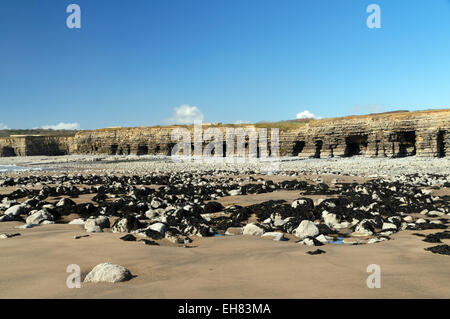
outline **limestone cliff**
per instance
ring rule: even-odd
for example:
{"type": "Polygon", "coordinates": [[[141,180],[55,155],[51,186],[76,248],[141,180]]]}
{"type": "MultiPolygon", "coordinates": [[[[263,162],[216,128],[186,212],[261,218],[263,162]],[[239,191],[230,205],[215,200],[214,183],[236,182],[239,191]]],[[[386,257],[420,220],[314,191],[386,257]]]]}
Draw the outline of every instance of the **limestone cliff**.
{"type": "MultiPolygon", "coordinates": [[[[373,157],[384,156],[392,157],[409,156],[425,156],[440,157],[447,156],[450,152],[450,109],[441,110],[410,112],[398,112],[317,120],[313,120],[306,123],[293,123],[288,126],[280,126],[279,143],[281,156],[315,157],[337,157],[359,155],[364,155],[373,157]]],[[[177,142],[170,139],[173,127],[164,127],[111,128],[78,132],[72,136],[13,136],[0,138],[0,156],[62,155],[67,154],[135,154],[139,155],[156,154],[169,155],[172,148],[177,142]]],[[[277,123],[271,123],[270,127],[277,127],[277,123]]],[[[226,127],[218,127],[224,133],[226,127]]],[[[270,140],[270,128],[268,135],[270,140]]],[[[258,127],[264,126],[259,123],[258,127]]]]}

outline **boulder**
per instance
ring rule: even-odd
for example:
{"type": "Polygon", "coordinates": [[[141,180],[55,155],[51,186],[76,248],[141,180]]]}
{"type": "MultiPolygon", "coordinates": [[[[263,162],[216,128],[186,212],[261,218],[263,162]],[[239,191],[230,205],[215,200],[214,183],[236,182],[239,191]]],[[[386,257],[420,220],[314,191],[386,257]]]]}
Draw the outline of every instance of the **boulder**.
{"type": "Polygon", "coordinates": [[[24,214],[26,213],[26,209],[24,205],[20,204],[12,206],[11,207],[7,209],[4,213],[5,216],[9,216],[10,218],[14,218],[20,216],[18,215],[24,214]]]}
{"type": "Polygon", "coordinates": [[[250,223],[246,225],[243,230],[243,235],[260,236],[262,236],[264,233],[264,229],[259,225],[255,223],[250,223]]]}
{"type": "Polygon", "coordinates": [[[285,238],[283,233],[279,232],[267,232],[263,234],[262,237],[267,237],[273,239],[275,241],[286,241],[287,239],[285,238]]]}
{"type": "Polygon", "coordinates": [[[360,233],[367,235],[373,235],[374,229],[372,220],[364,219],[356,226],[355,231],[355,232],[360,233]]]}
{"type": "Polygon", "coordinates": [[[75,219],[69,222],[68,224],[83,225],[85,224],[85,220],[81,218],[77,218],[79,219],[75,219]]]}
{"type": "Polygon", "coordinates": [[[397,226],[395,224],[391,223],[383,223],[382,228],[382,230],[397,230],[397,226]]]}
{"type": "Polygon", "coordinates": [[[167,226],[163,223],[157,222],[159,223],[155,223],[147,227],[147,229],[149,229],[155,231],[159,233],[163,236],[164,236],[167,226]]]}
{"type": "Polygon", "coordinates": [[[46,209],[41,209],[41,210],[31,215],[26,219],[26,223],[29,224],[39,224],[45,220],[53,221],[54,219],[53,215],[49,213],[46,209]]]}
{"type": "Polygon", "coordinates": [[[214,213],[222,211],[224,209],[223,205],[218,202],[215,202],[214,201],[206,203],[204,209],[204,213],[214,213]]]}
{"type": "Polygon", "coordinates": [[[61,198],[56,205],[56,207],[71,207],[76,206],[76,203],[72,200],[68,198],[61,198]]]}
{"type": "Polygon", "coordinates": [[[85,283],[92,282],[96,283],[97,282],[108,282],[113,283],[122,282],[128,280],[132,278],[132,274],[129,270],[122,266],[109,263],[104,263],[96,266],[90,271],[84,280],[85,283]]]}
{"type": "Polygon", "coordinates": [[[237,190],[232,190],[228,191],[228,194],[231,196],[235,196],[243,194],[241,193],[243,192],[239,189],[235,189],[237,190]]]}
{"type": "Polygon", "coordinates": [[[322,234],[318,235],[320,236],[315,237],[316,240],[322,243],[328,243],[328,239],[322,234]]]}
{"type": "Polygon", "coordinates": [[[110,227],[110,223],[108,218],[104,216],[99,216],[101,217],[94,218],[90,218],[85,221],[84,226],[84,227],[86,230],[95,228],[95,226],[97,226],[101,229],[110,227]]]}
{"type": "Polygon", "coordinates": [[[327,211],[323,211],[322,214],[323,220],[324,218],[324,223],[331,228],[336,228],[337,225],[339,229],[339,222],[336,215],[328,212],[327,211]]]}
{"type": "Polygon", "coordinates": [[[92,225],[92,224],[88,227],[87,228],[85,224],[86,233],[87,232],[103,232],[103,230],[97,225],[92,225]]]}
{"type": "Polygon", "coordinates": [[[128,216],[125,218],[117,219],[112,228],[112,232],[116,233],[125,232],[129,232],[141,228],[141,224],[137,219],[136,217],[132,216],[128,216]]]}
{"type": "Polygon", "coordinates": [[[318,235],[319,234],[319,230],[315,224],[311,221],[305,220],[303,220],[300,224],[294,231],[294,235],[297,237],[302,239],[308,237],[313,237],[318,235]]]}

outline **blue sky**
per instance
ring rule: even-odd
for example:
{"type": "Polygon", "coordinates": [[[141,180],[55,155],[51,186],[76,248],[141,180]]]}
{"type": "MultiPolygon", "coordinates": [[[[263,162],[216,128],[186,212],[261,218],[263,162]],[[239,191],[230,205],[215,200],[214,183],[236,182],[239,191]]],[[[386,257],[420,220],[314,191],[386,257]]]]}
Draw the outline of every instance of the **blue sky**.
{"type": "Polygon", "coordinates": [[[322,118],[403,109],[413,110],[450,107],[450,1],[446,0],[199,0],[69,0],[0,0],[0,126],[12,128],[31,128],[66,123],[78,123],[81,129],[115,126],[141,126],[163,124],[177,119],[183,109],[203,117],[205,121],[231,123],[239,121],[275,121],[295,118],[297,114],[306,110],[322,118]],[[66,6],[76,2],[81,8],[81,29],[68,29],[66,25],[66,6]],[[366,6],[376,2],[381,8],[381,29],[368,29],[366,6]]]}

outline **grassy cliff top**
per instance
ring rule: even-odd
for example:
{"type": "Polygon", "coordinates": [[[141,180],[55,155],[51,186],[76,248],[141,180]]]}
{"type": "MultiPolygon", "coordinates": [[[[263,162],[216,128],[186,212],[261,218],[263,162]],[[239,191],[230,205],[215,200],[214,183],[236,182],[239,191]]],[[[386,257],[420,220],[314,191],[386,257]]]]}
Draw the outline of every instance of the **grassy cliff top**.
{"type": "MultiPolygon", "coordinates": [[[[405,111],[404,110],[363,115],[353,115],[335,118],[311,119],[299,119],[274,122],[259,122],[252,124],[234,124],[212,123],[203,123],[203,127],[246,127],[271,128],[278,128],[283,131],[299,128],[308,124],[314,125],[320,125],[332,122],[351,120],[365,120],[369,119],[376,120],[392,120],[413,118],[418,116],[435,115],[441,114],[450,115],[450,109],[437,109],[439,110],[405,111]]],[[[179,128],[183,127],[192,129],[193,125],[169,125],[165,126],[157,125],[156,126],[136,127],[114,127],[102,128],[94,130],[84,130],[80,131],[70,130],[19,129],[7,130],[0,130],[0,137],[9,137],[13,135],[29,135],[52,136],[60,136],[62,137],[73,136],[78,132],[99,132],[118,131],[144,129],[164,129],[179,128]]]]}

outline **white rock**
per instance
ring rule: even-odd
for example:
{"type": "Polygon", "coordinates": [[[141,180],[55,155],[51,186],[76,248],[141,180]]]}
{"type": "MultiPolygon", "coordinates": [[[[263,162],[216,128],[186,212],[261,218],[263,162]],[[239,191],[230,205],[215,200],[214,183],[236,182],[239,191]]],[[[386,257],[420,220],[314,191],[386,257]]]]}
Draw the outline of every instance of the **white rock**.
{"type": "Polygon", "coordinates": [[[87,219],[84,223],[84,227],[86,230],[94,228],[96,226],[97,226],[102,229],[104,228],[108,228],[110,225],[109,219],[105,216],[101,216],[96,218],[91,218],[87,219]]]}
{"type": "Polygon", "coordinates": [[[313,240],[309,238],[306,238],[301,241],[299,243],[303,245],[312,246],[314,245],[314,241],[313,240]]]}
{"type": "Polygon", "coordinates": [[[231,196],[241,195],[242,193],[243,192],[239,189],[235,190],[232,190],[228,191],[228,194],[231,196]]]}
{"type": "Polygon", "coordinates": [[[45,209],[43,209],[31,215],[26,219],[26,223],[29,224],[39,224],[45,220],[48,220],[53,221],[53,215],[52,215],[45,209]]]}
{"type": "Polygon", "coordinates": [[[403,218],[404,221],[409,222],[413,221],[413,220],[412,216],[407,216],[403,218]]]}
{"type": "Polygon", "coordinates": [[[166,230],[166,225],[158,222],[158,223],[153,224],[148,227],[147,229],[150,229],[158,232],[162,235],[164,235],[166,230]]]}
{"type": "Polygon", "coordinates": [[[158,200],[154,199],[150,202],[152,203],[150,204],[152,208],[156,209],[162,206],[162,202],[158,200]]]}
{"type": "Polygon", "coordinates": [[[17,204],[19,205],[15,205],[9,208],[5,211],[4,215],[7,215],[11,217],[16,217],[20,215],[25,213],[25,206],[21,204],[17,204]]]}
{"type": "Polygon", "coordinates": [[[279,232],[267,232],[262,235],[262,237],[269,237],[273,239],[275,241],[286,241],[287,239],[285,238],[283,233],[279,232]]]}
{"type": "Polygon", "coordinates": [[[328,239],[322,234],[314,238],[317,240],[322,243],[328,243],[328,239]]]}
{"type": "Polygon", "coordinates": [[[391,223],[383,223],[382,228],[382,230],[386,230],[390,229],[397,230],[397,226],[395,224],[391,223]]]}
{"type": "Polygon", "coordinates": [[[338,222],[337,217],[335,214],[329,213],[327,211],[323,211],[322,214],[322,216],[324,220],[325,224],[331,228],[335,228],[335,226],[339,224],[339,220],[338,222]]]}
{"type": "Polygon", "coordinates": [[[254,223],[250,223],[246,225],[243,230],[243,235],[260,236],[261,236],[264,234],[264,230],[256,224],[254,223]]]}
{"type": "Polygon", "coordinates": [[[97,225],[92,225],[86,228],[86,224],[85,226],[86,232],[103,232],[103,230],[97,225]]]}
{"type": "Polygon", "coordinates": [[[303,220],[300,224],[294,231],[294,235],[299,238],[312,237],[313,237],[319,234],[319,230],[316,225],[312,222],[308,220],[303,220]]]}
{"type": "Polygon", "coordinates": [[[380,231],[379,235],[388,236],[392,235],[393,233],[394,235],[394,231],[390,230],[386,230],[381,232],[380,231]]]}
{"type": "Polygon", "coordinates": [[[430,216],[441,216],[445,215],[445,213],[438,211],[431,211],[427,214],[430,216]]]}
{"type": "Polygon", "coordinates": [[[109,263],[104,263],[96,266],[88,274],[84,280],[85,283],[92,282],[106,282],[115,283],[125,281],[131,279],[132,276],[129,270],[122,266],[109,263]]]}
{"type": "Polygon", "coordinates": [[[427,223],[427,221],[421,218],[415,221],[417,222],[414,223],[418,224],[427,223]]]}
{"type": "Polygon", "coordinates": [[[273,225],[276,227],[280,227],[284,225],[288,220],[287,218],[285,219],[282,218],[281,215],[277,214],[273,214],[272,213],[271,218],[273,222],[273,225]]]}
{"type": "Polygon", "coordinates": [[[79,219],[75,219],[69,222],[68,224],[83,225],[85,224],[85,220],[81,218],[77,218],[79,219]]]}

